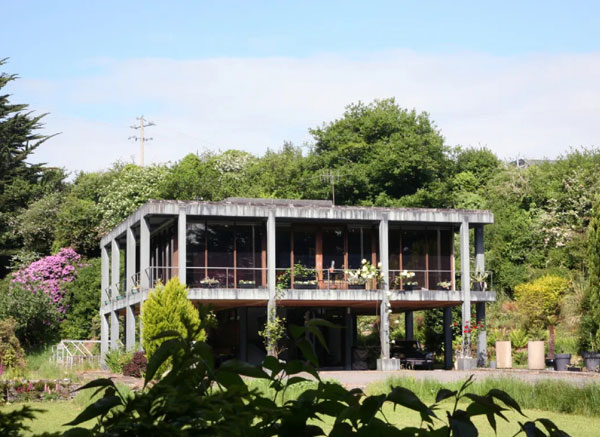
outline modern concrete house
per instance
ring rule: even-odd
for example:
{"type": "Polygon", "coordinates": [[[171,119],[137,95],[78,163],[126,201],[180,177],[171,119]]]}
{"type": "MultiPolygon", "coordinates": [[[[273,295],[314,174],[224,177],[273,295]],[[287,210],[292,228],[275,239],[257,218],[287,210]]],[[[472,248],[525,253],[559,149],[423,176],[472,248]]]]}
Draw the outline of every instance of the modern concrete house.
{"type": "MultiPolygon", "coordinates": [[[[290,323],[301,324],[308,318],[318,317],[331,320],[343,329],[325,329],[328,351],[317,346],[317,355],[323,367],[352,369],[356,339],[356,315],[377,315],[380,321],[380,369],[398,368],[398,362],[390,353],[390,313],[405,313],[406,339],[413,339],[413,310],[443,308],[445,363],[448,368],[452,366],[451,307],[462,305],[463,324],[470,320],[474,304],[477,320],[485,320],[485,303],[495,301],[495,292],[484,289],[472,290],[472,272],[484,272],[484,225],[494,222],[490,211],[436,209],[335,206],[329,201],[230,198],[220,202],[188,201],[149,201],[101,239],[102,266],[101,331],[103,357],[110,347],[118,347],[121,342],[129,349],[133,348],[143,327],[139,321],[141,306],[156,281],[166,281],[176,276],[189,287],[189,300],[214,307],[219,327],[208,337],[218,355],[258,362],[266,352],[257,331],[262,330],[272,307],[290,323]],[[356,283],[349,272],[362,267],[365,259],[373,266],[380,264],[381,280],[356,283]],[[471,239],[474,243],[473,258],[470,249],[471,239]],[[460,255],[460,269],[454,262],[460,255]],[[276,295],[278,283],[283,292],[276,295]],[[460,243],[455,247],[455,234],[460,243]]],[[[484,332],[478,337],[478,355],[486,353],[484,332]]],[[[285,353],[292,359],[300,353],[291,345],[285,353]]]]}

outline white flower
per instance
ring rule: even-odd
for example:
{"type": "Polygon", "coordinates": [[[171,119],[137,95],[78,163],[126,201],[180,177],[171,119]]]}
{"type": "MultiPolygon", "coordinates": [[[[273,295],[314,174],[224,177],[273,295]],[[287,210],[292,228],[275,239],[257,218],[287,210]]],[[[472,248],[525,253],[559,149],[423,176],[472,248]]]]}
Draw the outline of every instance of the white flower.
{"type": "Polygon", "coordinates": [[[391,344],[395,344],[395,340],[391,340],[390,342],[391,344]]]}
{"type": "Polygon", "coordinates": [[[363,264],[363,265],[367,263],[367,260],[366,259],[362,259],[361,263],[363,264]]]}
{"type": "Polygon", "coordinates": [[[380,262],[377,264],[378,268],[382,268],[382,263],[380,262]]]}

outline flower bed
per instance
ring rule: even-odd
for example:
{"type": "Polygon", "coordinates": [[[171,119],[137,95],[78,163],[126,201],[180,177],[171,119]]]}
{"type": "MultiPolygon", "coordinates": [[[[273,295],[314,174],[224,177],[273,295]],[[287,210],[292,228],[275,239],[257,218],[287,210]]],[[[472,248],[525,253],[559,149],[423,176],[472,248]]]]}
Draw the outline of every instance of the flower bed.
{"type": "Polygon", "coordinates": [[[80,387],[80,384],[76,384],[67,379],[61,380],[22,380],[8,380],[0,381],[0,404],[8,402],[42,401],[55,400],[68,400],[73,399],[75,395],[74,390],[80,387]]]}

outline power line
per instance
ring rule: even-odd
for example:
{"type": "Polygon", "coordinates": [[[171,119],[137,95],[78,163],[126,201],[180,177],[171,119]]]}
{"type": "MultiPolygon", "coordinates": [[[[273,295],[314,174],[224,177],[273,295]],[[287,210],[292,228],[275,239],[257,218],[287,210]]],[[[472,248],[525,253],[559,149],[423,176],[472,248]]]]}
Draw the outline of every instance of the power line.
{"type": "Polygon", "coordinates": [[[135,119],[139,121],[139,125],[133,125],[129,127],[136,130],[139,129],[140,131],[140,136],[131,136],[127,139],[132,139],[140,142],[140,166],[144,167],[144,142],[153,140],[152,136],[148,138],[144,137],[144,128],[157,125],[151,121],[146,121],[143,115],[135,119]]]}

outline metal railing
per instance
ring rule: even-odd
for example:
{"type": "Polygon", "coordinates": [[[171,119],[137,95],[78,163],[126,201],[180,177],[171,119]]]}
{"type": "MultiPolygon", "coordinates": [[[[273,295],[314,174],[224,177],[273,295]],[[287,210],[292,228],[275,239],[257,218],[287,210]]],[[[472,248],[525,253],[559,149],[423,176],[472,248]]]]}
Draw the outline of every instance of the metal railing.
{"type": "Polygon", "coordinates": [[[299,273],[294,267],[285,269],[283,268],[276,269],[276,283],[279,288],[298,289],[339,289],[343,290],[352,289],[359,289],[376,290],[382,288],[382,282],[376,278],[369,279],[359,278],[353,278],[352,272],[357,270],[353,269],[349,270],[330,268],[321,269],[304,267],[299,273]]]}

